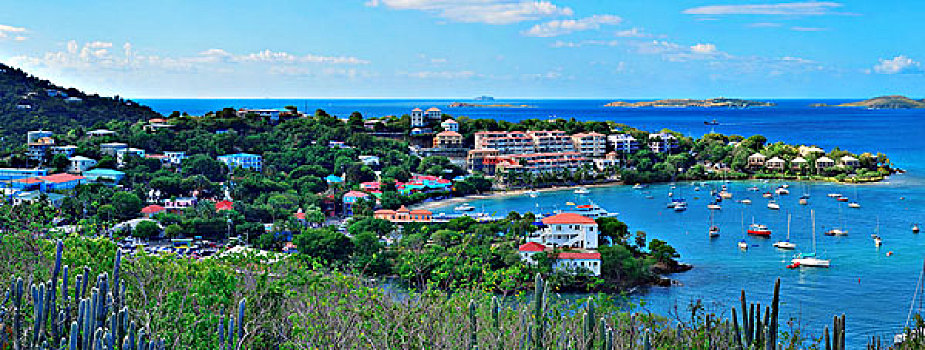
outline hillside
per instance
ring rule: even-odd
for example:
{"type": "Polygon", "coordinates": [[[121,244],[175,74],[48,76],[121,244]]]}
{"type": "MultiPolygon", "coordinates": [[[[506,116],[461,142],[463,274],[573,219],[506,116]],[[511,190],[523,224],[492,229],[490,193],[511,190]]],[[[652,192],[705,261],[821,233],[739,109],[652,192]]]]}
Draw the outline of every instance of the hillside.
{"type": "Polygon", "coordinates": [[[22,70],[10,67],[0,63],[0,133],[6,146],[24,141],[26,131],[42,129],[61,133],[78,127],[91,128],[96,124],[115,120],[133,122],[156,117],[160,115],[148,107],[117,97],[102,97],[98,95],[89,95],[74,88],[64,88],[30,75],[22,70]]]}
{"type": "Polygon", "coordinates": [[[818,104],[811,105],[815,107],[860,107],[876,109],[900,109],[925,108],[925,99],[919,100],[912,99],[901,95],[892,95],[888,96],[881,96],[861,101],[845,103],[836,105],[818,104]]]}
{"type": "Polygon", "coordinates": [[[702,99],[665,99],[650,101],[641,101],[635,102],[617,101],[606,104],[605,107],[628,107],[632,108],[641,107],[671,107],[675,108],[698,107],[712,108],[716,107],[725,108],[741,108],[759,106],[772,106],[776,104],[762,101],[757,101],[718,97],[720,98],[702,99]]]}

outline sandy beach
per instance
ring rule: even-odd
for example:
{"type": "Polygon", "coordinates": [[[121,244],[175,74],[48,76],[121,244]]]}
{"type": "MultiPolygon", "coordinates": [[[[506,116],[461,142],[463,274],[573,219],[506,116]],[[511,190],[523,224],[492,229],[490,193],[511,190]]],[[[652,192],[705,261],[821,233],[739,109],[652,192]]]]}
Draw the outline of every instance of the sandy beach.
{"type": "MultiPolygon", "coordinates": [[[[516,189],[518,190],[499,191],[495,191],[485,194],[473,195],[462,197],[456,197],[444,200],[427,202],[414,205],[410,209],[424,209],[429,210],[456,205],[480,199],[496,198],[525,195],[530,189],[516,189]]],[[[581,187],[591,188],[623,185],[623,183],[618,181],[587,185],[565,186],[558,186],[534,189],[538,192],[550,192],[568,190],[572,190],[581,187]]]]}

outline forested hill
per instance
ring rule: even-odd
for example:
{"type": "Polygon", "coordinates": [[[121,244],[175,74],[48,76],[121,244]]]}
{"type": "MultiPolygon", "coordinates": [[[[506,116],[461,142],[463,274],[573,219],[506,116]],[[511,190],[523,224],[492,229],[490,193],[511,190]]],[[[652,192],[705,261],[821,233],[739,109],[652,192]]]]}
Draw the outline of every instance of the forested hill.
{"type": "Polygon", "coordinates": [[[0,134],[3,138],[2,145],[7,146],[22,142],[27,131],[42,129],[61,133],[80,128],[87,130],[113,120],[133,122],[157,117],[159,114],[148,107],[117,97],[102,97],[98,95],[88,95],[74,88],[64,88],[33,76],[19,69],[0,63],[0,134]]]}

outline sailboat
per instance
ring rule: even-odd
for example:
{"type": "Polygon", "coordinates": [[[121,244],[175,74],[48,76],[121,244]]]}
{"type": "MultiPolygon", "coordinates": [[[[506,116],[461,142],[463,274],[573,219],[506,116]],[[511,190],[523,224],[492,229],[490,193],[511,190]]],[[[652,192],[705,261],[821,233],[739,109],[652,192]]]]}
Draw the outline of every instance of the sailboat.
{"type": "Polygon", "coordinates": [[[720,231],[719,227],[714,224],[714,212],[710,211],[710,220],[709,237],[711,238],[715,238],[719,236],[719,231],[720,231]]]}
{"type": "Polygon", "coordinates": [[[790,250],[795,249],[796,245],[795,244],[790,242],[790,230],[791,216],[789,213],[788,215],[787,233],[787,237],[785,240],[774,243],[773,246],[779,249],[781,249],[790,250]]]}
{"type": "Polygon", "coordinates": [[[767,205],[768,209],[774,210],[778,210],[780,209],[780,205],[775,200],[771,199],[773,200],[769,201],[767,205]]]}
{"type": "Polygon", "coordinates": [[[748,243],[744,240],[745,235],[744,214],[744,210],[743,208],[742,217],[742,221],[741,228],[743,232],[743,239],[739,240],[737,244],[739,248],[743,250],[747,250],[748,248],[748,243]]]}
{"type": "Polygon", "coordinates": [[[876,232],[870,236],[874,239],[874,243],[876,247],[880,247],[882,244],[882,240],[880,236],[879,235],[879,226],[880,228],[879,219],[879,215],[877,218],[877,225],[875,231],[876,232]]]}
{"type": "Polygon", "coordinates": [[[916,234],[919,233],[919,226],[917,224],[913,224],[912,228],[912,232],[916,234]]]}
{"type": "Polygon", "coordinates": [[[849,208],[860,208],[861,206],[857,201],[858,196],[857,191],[857,187],[856,185],[854,189],[855,191],[855,197],[854,195],[855,200],[850,202],[848,205],[849,208]]]}
{"type": "Polygon", "coordinates": [[[839,215],[841,219],[842,223],[841,228],[833,228],[825,232],[824,234],[828,236],[844,236],[848,234],[847,230],[844,229],[845,225],[844,217],[843,215],[841,206],[839,206],[839,215]]]}
{"type": "Polygon", "coordinates": [[[827,259],[820,259],[816,254],[815,224],[814,210],[811,211],[813,246],[813,253],[803,253],[797,254],[791,261],[793,267],[829,267],[831,260],[827,259]]]}

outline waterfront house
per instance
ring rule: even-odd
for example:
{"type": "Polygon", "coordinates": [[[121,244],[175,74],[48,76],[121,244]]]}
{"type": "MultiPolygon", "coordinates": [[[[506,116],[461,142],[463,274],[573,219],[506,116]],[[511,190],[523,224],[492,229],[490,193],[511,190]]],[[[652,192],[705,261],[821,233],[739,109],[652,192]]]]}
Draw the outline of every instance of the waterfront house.
{"type": "Polygon", "coordinates": [[[579,133],[571,136],[575,150],[587,157],[598,157],[603,156],[606,151],[606,146],[607,140],[605,135],[594,132],[588,133],[579,133]]]}
{"type": "Polygon", "coordinates": [[[614,150],[625,154],[629,154],[638,151],[639,147],[639,143],[632,135],[628,134],[612,134],[607,137],[608,142],[612,145],[614,150]]]}
{"type": "Polygon", "coordinates": [[[87,179],[83,176],[74,175],[65,173],[61,173],[38,177],[38,179],[43,180],[42,191],[60,191],[73,189],[76,186],[87,182],[87,179]]]}
{"type": "Polygon", "coordinates": [[[440,120],[443,114],[441,110],[440,109],[435,107],[430,107],[432,108],[428,108],[425,112],[425,115],[428,119],[433,120],[440,120]]]}
{"type": "Polygon", "coordinates": [[[860,166],[860,164],[859,159],[849,155],[845,155],[839,159],[839,163],[842,167],[851,168],[856,168],[860,166]]]}
{"type": "Polygon", "coordinates": [[[795,170],[800,170],[807,166],[808,164],[807,160],[802,157],[795,157],[791,162],[791,168],[795,170]]]}
{"type": "Polygon", "coordinates": [[[799,146],[798,150],[798,154],[799,153],[801,157],[807,157],[814,154],[820,154],[824,153],[824,150],[820,148],[816,147],[799,146]]]}
{"type": "Polygon", "coordinates": [[[262,172],[262,156],[254,154],[242,153],[235,154],[232,154],[220,156],[217,159],[228,166],[229,170],[233,170],[236,168],[241,168],[258,172],[262,172]]]}
{"type": "Polygon", "coordinates": [[[780,158],[776,156],[765,162],[765,165],[767,169],[776,170],[784,170],[787,162],[780,158]]]}
{"type": "Polygon", "coordinates": [[[669,133],[660,133],[656,134],[648,134],[648,145],[650,150],[655,153],[671,153],[678,148],[678,142],[677,138],[673,135],[669,133]]]}
{"type": "Polygon", "coordinates": [[[559,153],[541,153],[519,154],[504,156],[500,156],[496,159],[497,165],[496,173],[503,171],[519,171],[530,172],[535,174],[547,172],[574,171],[581,169],[586,165],[593,165],[592,161],[577,152],[561,152],[559,153]]]}
{"type": "Polygon", "coordinates": [[[410,210],[404,206],[402,206],[397,210],[382,209],[374,211],[374,217],[377,219],[387,220],[391,222],[400,224],[412,222],[420,222],[424,223],[431,222],[433,213],[431,211],[422,209],[414,210],[410,210]]]}
{"type": "Polygon", "coordinates": [[[528,239],[528,241],[556,247],[564,247],[588,249],[596,249],[598,246],[598,225],[594,220],[588,217],[573,213],[563,213],[544,218],[543,217],[542,222],[545,227],[539,233],[528,239]]]}
{"type": "Polygon", "coordinates": [[[747,157],[747,159],[748,167],[753,168],[759,168],[764,166],[767,157],[760,153],[755,153],[747,157]]]}
{"type": "Polygon", "coordinates": [[[589,271],[593,276],[600,276],[601,262],[601,255],[597,252],[563,252],[558,254],[553,262],[553,269],[558,271],[571,272],[585,270],[589,271]]]}
{"type": "Polygon", "coordinates": [[[81,173],[88,170],[94,166],[98,163],[96,160],[87,157],[81,156],[76,156],[68,158],[70,165],[67,171],[74,173],[81,173]]]}
{"type": "Polygon", "coordinates": [[[166,211],[166,208],[162,206],[158,205],[154,204],[156,205],[149,205],[141,209],[141,214],[146,217],[148,218],[152,218],[156,215],[158,214],[166,211]]]}
{"type": "Polygon", "coordinates": [[[830,158],[824,156],[817,159],[816,158],[815,166],[817,170],[822,170],[831,167],[835,166],[835,161],[830,158]]]}
{"type": "Polygon", "coordinates": [[[459,130],[459,123],[452,119],[447,119],[441,123],[441,126],[444,130],[449,131],[458,132],[459,130]]]}
{"type": "Polygon", "coordinates": [[[112,142],[110,143],[106,143],[100,144],[99,149],[102,154],[106,154],[112,156],[116,156],[117,152],[128,148],[128,144],[116,142],[112,142]]]}
{"type": "MultiPolygon", "coordinates": [[[[583,269],[595,276],[599,276],[601,267],[601,257],[599,252],[586,252],[567,251],[558,253],[554,258],[552,256],[553,270],[572,273],[583,269]]],[[[520,246],[518,250],[521,260],[530,265],[535,265],[537,262],[536,254],[548,254],[550,249],[543,245],[535,242],[529,242],[520,246]]]]}
{"type": "Polygon", "coordinates": [[[91,170],[85,171],[81,174],[84,176],[90,181],[95,182],[103,182],[108,183],[114,185],[118,184],[121,180],[124,177],[125,173],[120,171],[104,168],[97,168],[91,170]]]}
{"type": "Polygon", "coordinates": [[[434,137],[433,142],[433,148],[458,148],[462,147],[463,136],[457,132],[453,131],[444,131],[439,133],[434,137]]]}
{"type": "Polygon", "coordinates": [[[75,103],[82,102],[82,99],[78,97],[69,97],[65,99],[66,104],[67,103],[75,103]]]}
{"type": "Polygon", "coordinates": [[[356,191],[348,191],[343,197],[342,204],[343,202],[343,210],[346,216],[353,216],[353,205],[361,199],[368,199],[370,195],[364,192],[356,191]]]}
{"type": "Polygon", "coordinates": [[[59,155],[57,154],[63,155],[66,157],[72,157],[76,152],[78,147],[74,145],[67,145],[65,146],[57,146],[51,147],[51,150],[52,154],[59,155]]]}
{"type": "Polygon", "coordinates": [[[602,171],[612,168],[617,167],[621,164],[621,160],[620,156],[617,152],[613,151],[604,156],[603,158],[597,158],[592,160],[597,170],[602,171]]]}

